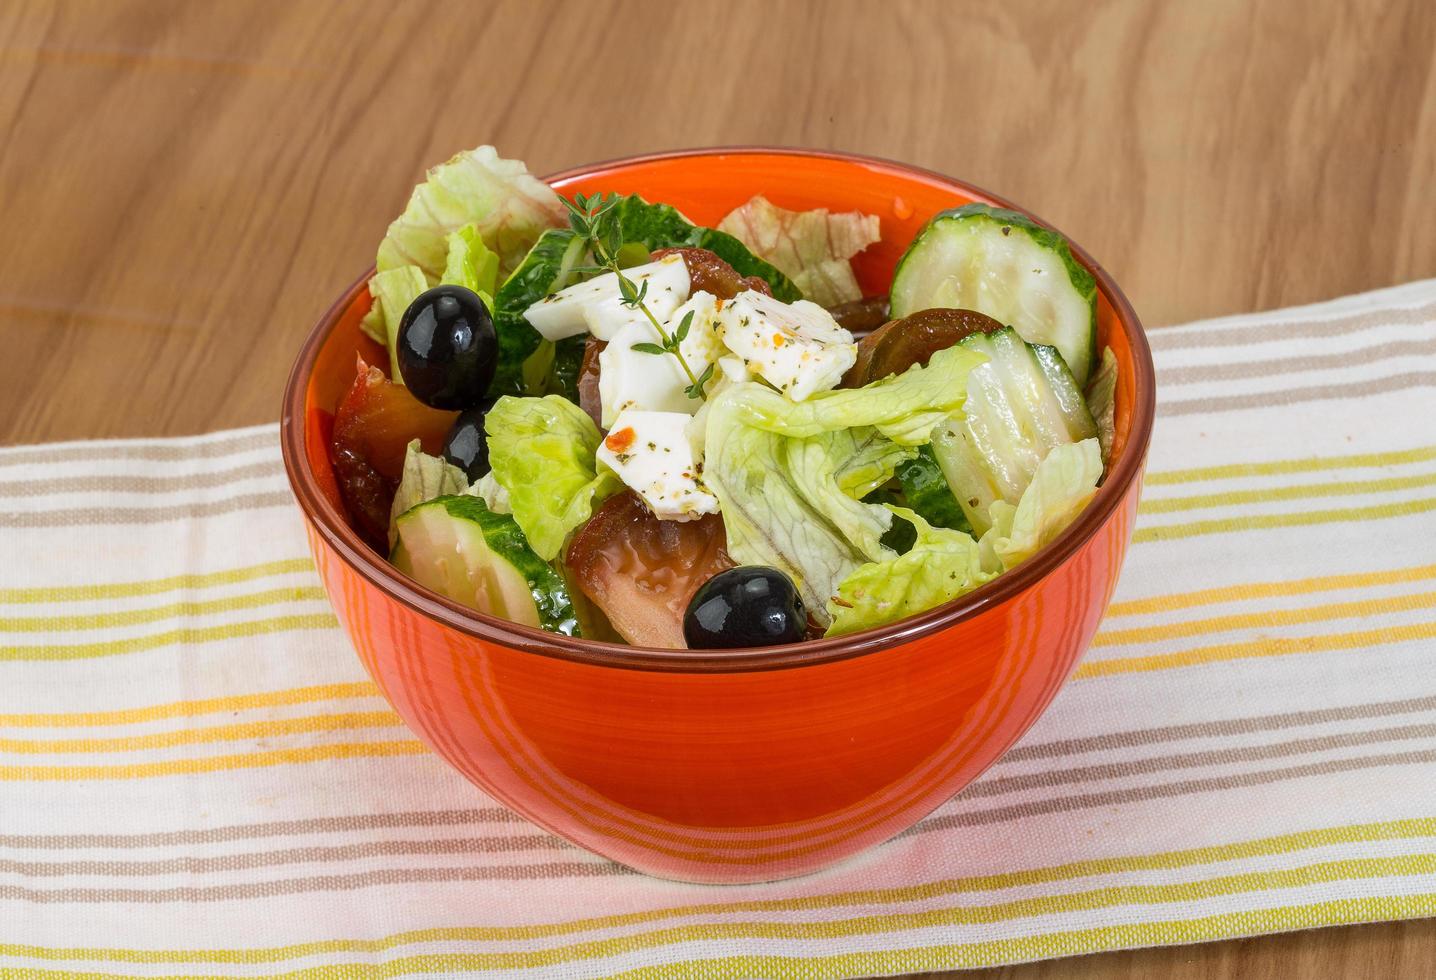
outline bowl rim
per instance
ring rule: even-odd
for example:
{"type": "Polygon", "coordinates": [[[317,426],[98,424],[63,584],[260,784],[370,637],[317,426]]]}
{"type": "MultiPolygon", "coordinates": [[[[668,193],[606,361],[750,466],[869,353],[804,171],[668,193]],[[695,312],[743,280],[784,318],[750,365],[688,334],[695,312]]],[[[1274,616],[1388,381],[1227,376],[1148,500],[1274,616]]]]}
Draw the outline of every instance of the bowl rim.
{"type": "MultiPolygon", "coordinates": [[[[367,286],[373,266],[351,284],[317,321],[301,347],[285,387],[280,426],[281,448],[288,481],[312,529],[350,568],[392,600],[429,619],[474,638],[542,656],[603,667],[679,673],[732,673],[814,666],[882,651],[937,633],[1014,598],[1058,568],[1105,526],[1143,470],[1155,415],[1155,371],[1143,326],[1124,293],[1102,266],[1076,242],[1064,235],[1078,261],[1091,272],[1116,313],[1133,355],[1135,400],[1124,454],[1077,520],[1029,560],[962,597],[895,623],[847,635],[779,646],[697,651],[644,647],[567,636],[517,624],[471,610],[412,581],[366,546],[324,494],[308,465],[305,451],[307,391],[317,355],[340,317],[367,286]]],[[[542,177],[547,184],[597,176],[616,168],[695,157],[770,155],[839,161],[934,182],[1024,214],[1045,227],[1057,229],[1031,212],[973,184],[925,168],[856,153],[758,145],[689,148],[629,156],[568,168],[542,177]]]]}

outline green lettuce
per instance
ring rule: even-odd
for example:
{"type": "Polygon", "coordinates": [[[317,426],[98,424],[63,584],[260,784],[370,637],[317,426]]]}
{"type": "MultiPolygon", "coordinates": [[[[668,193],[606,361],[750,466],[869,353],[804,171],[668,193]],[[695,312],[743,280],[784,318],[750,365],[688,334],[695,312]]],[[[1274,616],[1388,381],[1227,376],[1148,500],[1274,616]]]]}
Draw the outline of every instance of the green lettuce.
{"type": "Polygon", "coordinates": [[[1109,347],[1103,349],[1100,364],[1087,388],[1086,401],[1097,427],[1097,434],[1104,463],[1109,462],[1115,433],[1115,397],[1118,367],[1117,358],[1109,347]]]}
{"type": "Polygon", "coordinates": [[[412,302],[430,286],[418,266],[405,265],[376,274],[369,282],[369,291],[374,300],[371,310],[372,324],[368,316],[361,326],[368,334],[386,347],[390,357],[390,379],[397,384],[404,384],[398,368],[396,340],[402,316],[412,302]]]}
{"type": "MultiPolygon", "coordinates": [[[[531,175],[522,162],[499,158],[493,147],[485,145],[458,155],[429,171],[424,182],[416,186],[402,215],[390,224],[376,256],[376,272],[381,273],[404,266],[418,266],[429,285],[437,284],[446,271],[450,234],[472,223],[487,249],[498,255],[497,275],[504,276],[516,267],[544,230],[564,223],[566,213],[557,195],[546,184],[531,175]]],[[[365,331],[377,339],[384,334],[389,315],[376,306],[365,319],[365,331]]]]}
{"type": "Polygon", "coordinates": [[[896,468],[930,438],[932,429],[964,404],[967,373],[984,358],[958,346],[935,354],[928,365],[855,389],[820,393],[798,404],[755,382],[738,383],[711,397],[704,409],[704,481],[719,499],[727,533],[728,552],[740,563],[775,566],[792,577],[813,617],[826,626],[827,602],[840,582],[862,563],[889,561],[896,554],[881,541],[894,523],[890,509],[860,499],[890,480],[896,468]]]}
{"type": "Polygon", "coordinates": [[[494,305],[493,295],[497,287],[498,269],[498,256],[485,245],[473,222],[447,236],[447,251],[445,267],[440,282],[465,287],[480,295],[491,311],[494,305]]]}
{"type": "Polygon", "coordinates": [[[968,372],[986,360],[985,356],[958,345],[935,353],[926,367],[916,365],[900,375],[885,378],[856,389],[841,389],[818,393],[797,404],[772,390],[755,384],[742,401],[743,420],[751,426],[792,437],[807,437],[841,428],[871,427],[900,446],[915,446],[928,443],[934,427],[962,408],[966,397],[968,372]]]}
{"type": "Polygon", "coordinates": [[[917,533],[914,543],[905,554],[883,561],[860,565],[841,581],[827,607],[831,620],[825,635],[833,636],[881,626],[931,609],[977,588],[994,576],[981,567],[978,543],[966,532],[934,527],[911,509],[888,505],[892,513],[913,525],[917,533]]]}
{"type": "Polygon", "coordinates": [[[811,614],[821,622],[826,616],[826,602],[836,584],[861,563],[888,558],[892,553],[879,542],[892,519],[884,508],[851,499],[837,486],[836,474],[844,459],[837,451],[844,440],[821,435],[807,439],[794,439],[744,423],[743,401],[762,386],[747,382],[728,389],[707,403],[703,481],[719,500],[725,526],[727,551],[740,564],[759,564],[778,568],[793,580],[811,614]]]}
{"type": "Polygon", "coordinates": [[[789,276],[807,299],[828,308],[861,298],[862,294],[850,262],[852,257],[880,239],[879,217],[855,212],[831,213],[825,209],[796,212],[776,207],[759,194],[720,221],[718,229],[734,236],[760,257],[772,263],[789,276]]]}
{"type": "Polygon", "coordinates": [[[398,517],[412,508],[441,496],[464,494],[470,486],[464,472],[441,458],[425,454],[420,447],[420,440],[414,439],[407,446],[400,482],[392,502],[389,532],[389,542],[391,549],[398,537],[395,522],[398,517]]]}
{"type": "Polygon", "coordinates": [[[1053,448],[1037,467],[1032,480],[1015,507],[1003,500],[994,501],[989,508],[992,525],[979,542],[982,567],[989,572],[1006,571],[1026,560],[1064,531],[1094,496],[1103,469],[1100,448],[1096,437],[1053,448]]]}
{"type": "Polygon", "coordinates": [[[850,496],[862,498],[888,483],[903,464],[912,459],[918,450],[899,445],[870,427],[839,430],[830,436],[834,442],[833,452],[843,461],[836,470],[835,477],[840,489],[850,496]]]}
{"type": "MultiPolygon", "coordinates": [[[[576,400],[576,380],[587,339],[583,335],[548,344],[522,315],[531,305],[593,272],[578,272],[592,263],[583,242],[567,227],[546,230],[496,293],[495,321],[499,342],[499,363],[492,392],[517,395],[561,394],[576,400]]],[[[763,278],[777,298],[790,302],[803,296],[782,272],[752,254],[740,241],[722,232],[694,225],[669,205],[649,203],[636,195],[622,198],[615,209],[625,244],[620,250],[629,261],[646,258],[646,252],[663,248],[696,247],[712,250],[743,275],[763,278]]]]}
{"type": "Polygon", "coordinates": [[[548,562],[559,555],[570,533],[590,518],[594,505],[623,488],[620,480],[611,470],[597,468],[595,455],[601,436],[591,418],[573,403],[561,397],[552,395],[539,398],[500,397],[484,420],[494,480],[507,492],[512,513],[535,553],[548,562]]]}

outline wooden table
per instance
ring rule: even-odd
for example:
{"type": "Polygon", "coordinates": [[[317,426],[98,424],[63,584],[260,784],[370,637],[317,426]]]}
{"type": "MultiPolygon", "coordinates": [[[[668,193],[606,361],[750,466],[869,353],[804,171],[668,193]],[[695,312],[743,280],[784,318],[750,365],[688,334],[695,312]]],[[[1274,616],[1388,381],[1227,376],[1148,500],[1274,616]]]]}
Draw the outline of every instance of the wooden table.
{"type": "MultiPolygon", "coordinates": [[[[424,167],[485,141],[541,172],[631,152],[726,143],[800,144],[894,157],[967,178],[1025,204],[1085,244],[1118,278],[1149,326],[1311,301],[1436,274],[1436,6],[1427,0],[1398,3],[871,3],[474,2],[263,0],[8,0],[0,5],[0,403],[0,442],[193,432],[276,419],[281,387],[297,343],[337,291],[363,268],[424,167]]],[[[1347,929],[984,971],[991,978],[1436,976],[1436,922],[1347,929]]]]}

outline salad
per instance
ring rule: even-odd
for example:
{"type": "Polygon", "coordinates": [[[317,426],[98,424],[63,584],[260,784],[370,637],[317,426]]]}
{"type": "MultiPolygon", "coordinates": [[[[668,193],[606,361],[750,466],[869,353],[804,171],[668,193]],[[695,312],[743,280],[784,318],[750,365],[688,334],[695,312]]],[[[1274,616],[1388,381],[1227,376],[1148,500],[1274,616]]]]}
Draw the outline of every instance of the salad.
{"type": "Polygon", "coordinates": [[[668,204],[616,193],[565,198],[486,145],[430,170],[380,244],[363,331],[377,343],[334,414],[329,456],[351,526],[398,569],[429,589],[485,614],[563,634],[667,649],[785,644],[880,627],[962,596],[1025,561],[1067,527],[1093,497],[1112,453],[1116,359],[1096,346],[1096,284],[1060,236],[1017,213],[977,203],[934,215],[909,245],[885,295],[863,295],[850,260],[881,237],[877,215],[787,210],[756,195],[712,228],[697,226],[668,204]]]}

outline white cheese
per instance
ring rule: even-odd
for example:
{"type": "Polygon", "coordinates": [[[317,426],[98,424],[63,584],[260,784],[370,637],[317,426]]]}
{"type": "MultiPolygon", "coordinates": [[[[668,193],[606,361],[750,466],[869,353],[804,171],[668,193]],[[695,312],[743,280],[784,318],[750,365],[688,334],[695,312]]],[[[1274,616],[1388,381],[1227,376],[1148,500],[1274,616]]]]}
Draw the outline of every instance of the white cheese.
{"type": "MultiPolygon", "coordinates": [[[[686,392],[690,382],[677,359],[671,355],[634,350],[633,345],[639,343],[659,344],[660,336],[645,318],[622,327],[599,356],[599,388],[602,424],[609,428],[622,411],[633,409],[694,414],[701,400],[689,398],[686,392]]],[[[675,336],[686,314],[694,313],[688,331],[680,345],[680,351],[695,377],[701,376],[711,362],[727,352],[721,340],[721,325],[717,318],[717,299],[706,291],[699,291],[671,313],[664,326],[668,336],[675,336]]]]}
{"type": "MultiPolygon", "coordinates": [[[[689,296],[690,282],[686,266],[681,255],[673,254],[653,263],[624,270],[624,275],[639,289],[643,289],[643,304],[660,322],[664,322],[689,296]]],[[[635,322],[652,327],[642,310],[625,304],[619,290],[616,273],[608,273],[598,279],[612,278],[612,294],[584,306],[583,316],[589,332],[599,340],[612,341],[622,329],[635,322]]]]}
{"type": "Polygon", "coordinates": [[[637,493],[659,519],[686,521],[719,511],[718,499],[702,485],[700,467],[686,431],[690,418],[687,413],[645,411],[630,409],[621,414],[597,450],[597,458],[614,471],[626,485],[637,493]]]}
{"type": "Polygon", "coordinates": [[[802,401],[815,393],[835,387],[856,359],[856,346],[850,333],[839,325],[826,310],[816,304],[803,300],[787,304],[754,290],[748,290],[727,301],[720,312],[725,345],[745,362],[749,371],[757,374],[795,401],[802,401]]]}
{"type": "MultiPolygon", "coordinates": [[[[608,340],[626,323],[644,316],[640,311],[623,306],[617,274],[606,273],[591,279],[565,288],[530,306],[524,313],[525,318],[546,340],[555,341],[592,331],[599,339],[608,340]]],[[[638,286],[649,283],[643,302],[661,321],[689,297],[689,277],[681,255],[673,254],[655,262],[625,270],[625,276],[638,286]]]]}

